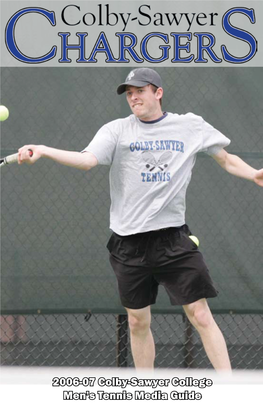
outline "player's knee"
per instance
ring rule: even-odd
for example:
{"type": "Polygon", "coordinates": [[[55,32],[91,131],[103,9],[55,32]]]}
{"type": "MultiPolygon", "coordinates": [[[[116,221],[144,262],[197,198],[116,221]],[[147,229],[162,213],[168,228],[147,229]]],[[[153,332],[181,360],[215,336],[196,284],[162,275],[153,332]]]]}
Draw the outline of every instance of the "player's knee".
{"type": "Polygon", "coordinates": [[[201,306],[197,305],[198,306],[191,307],[191,309],[188,309],[187,314],[190,321],[195,327],[197,330],[200,329],[204,329],[210,327],[214,322],[213,316],[212,315],[208,307],[201,306]]]}
{"type": "Polygon", "coordinates": [[[129,327],[132,334],[143,334],[148,332],[150,328],[150,322],[148,318],[143,317],[135,315],[129,315],[128,322],[129,320],[129,327]]]}
{"type": "Polygon", "coordinates": [[[208,328],[212,325],[214,321],[210,311],[206,309],[196,309],[193,313],[193,322],[194,326],[198,329],[204,329],[208,328]]]}

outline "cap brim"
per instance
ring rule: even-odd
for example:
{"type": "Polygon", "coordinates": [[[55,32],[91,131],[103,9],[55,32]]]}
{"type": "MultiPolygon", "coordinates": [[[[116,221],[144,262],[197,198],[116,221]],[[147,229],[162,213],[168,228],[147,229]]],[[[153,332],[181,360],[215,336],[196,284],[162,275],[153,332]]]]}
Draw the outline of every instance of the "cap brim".
{"type": "Polygon", "coordinates": [[[117,89],[117,92],[119,95],[125,92],[126,90],[126,86],[144,87],[145,86],[149,85],[149,82],[141,81],[134,81],[130,80],[132,81],[126,82],[124,83],[119,85],[117,89]]]}

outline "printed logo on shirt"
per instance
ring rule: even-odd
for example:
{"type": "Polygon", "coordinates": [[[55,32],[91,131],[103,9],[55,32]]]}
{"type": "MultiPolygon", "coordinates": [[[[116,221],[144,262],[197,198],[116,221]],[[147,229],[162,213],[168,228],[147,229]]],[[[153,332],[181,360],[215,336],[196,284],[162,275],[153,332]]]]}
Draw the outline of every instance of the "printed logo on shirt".
{"type": "Polygon", "coordinates": [[[171,173],[166,171],[173,156],[173,152],[177,152],[184,153],[184,143],[180,141],[174,140],[156,140],[152,141],[134,142],[130,144],[130,151],[135,152],[142,151],[141,155],[146,168],[149,172],[141,172],[142,182],[169,182],[171,179],[171,173]]]}
{"type": "Polygon", "coordinates": [[[161,154],[162,155],[158,154],[158,157],[149,151],[143,151],[141,155],[144,162],[146,168],[149,172],[145,173],[141,173],[142,178],[142,182],[165,182],[170,181],[171,177],[170,178],[170,173],[165,171],[167,169],[169,161],[171,160],[173,155],[171,151],[167,151],[161,154]]]}
{"type": "Polygon", "coordinates": [[[134,142],[130,144],[130,150],[131,152],[138,151],[166,151],[166,150],[179,152],[184,153],[184,143],[180,141],[174,140],[156,140],[154,141],[153,141],[134,142]]]}
{"type": "Polygon", "coordinates": [[[168,167],[168,162],[172,157],[172,152],[170,151],[168,151],[162,154],[158,159],[158,161],[155,157],[150,151],[145,151],[142,153],[143,159],[146,163],[146,168],[149,169],[150,172],[154,170],[156,168],[161,169],[159,170],[164,171],[164,169],[168,167]]]}

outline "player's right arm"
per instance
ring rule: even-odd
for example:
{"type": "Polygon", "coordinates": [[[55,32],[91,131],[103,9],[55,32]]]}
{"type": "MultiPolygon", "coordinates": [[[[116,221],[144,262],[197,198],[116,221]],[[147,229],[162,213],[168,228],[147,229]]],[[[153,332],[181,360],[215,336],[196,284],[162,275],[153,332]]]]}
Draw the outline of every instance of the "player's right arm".
{"type": "Polygon", "coordinates": [[[18,163],[21,164],[26,163],[30,164],[34,164],[39,158],[48,158],[60,164],[84,170],[89,170],[94,167],[98,164],[97,158],[93,154],[89,152],[78,152],[62,150],[42,145],[27,145],[20,148],[18,152],[19,154],[18,159],[18,163]],[[28,150],[32,150],[33,154],[31,158],[28,150]]]}

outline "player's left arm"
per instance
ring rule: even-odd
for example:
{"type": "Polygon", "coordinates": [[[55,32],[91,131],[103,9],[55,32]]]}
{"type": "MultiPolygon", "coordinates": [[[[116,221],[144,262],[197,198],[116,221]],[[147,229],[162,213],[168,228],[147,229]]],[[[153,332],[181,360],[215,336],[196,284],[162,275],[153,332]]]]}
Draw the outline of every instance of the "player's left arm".
{"type": "Polygon", "coordinates": [[[263,168],[258,170],[250,166],[239,157],[235,155],[227,153],[226,150],[222,149],[216,154],[212,156],[221,167],[231,174],[254,182],[258,185],[263,187],[263,168]]]}

